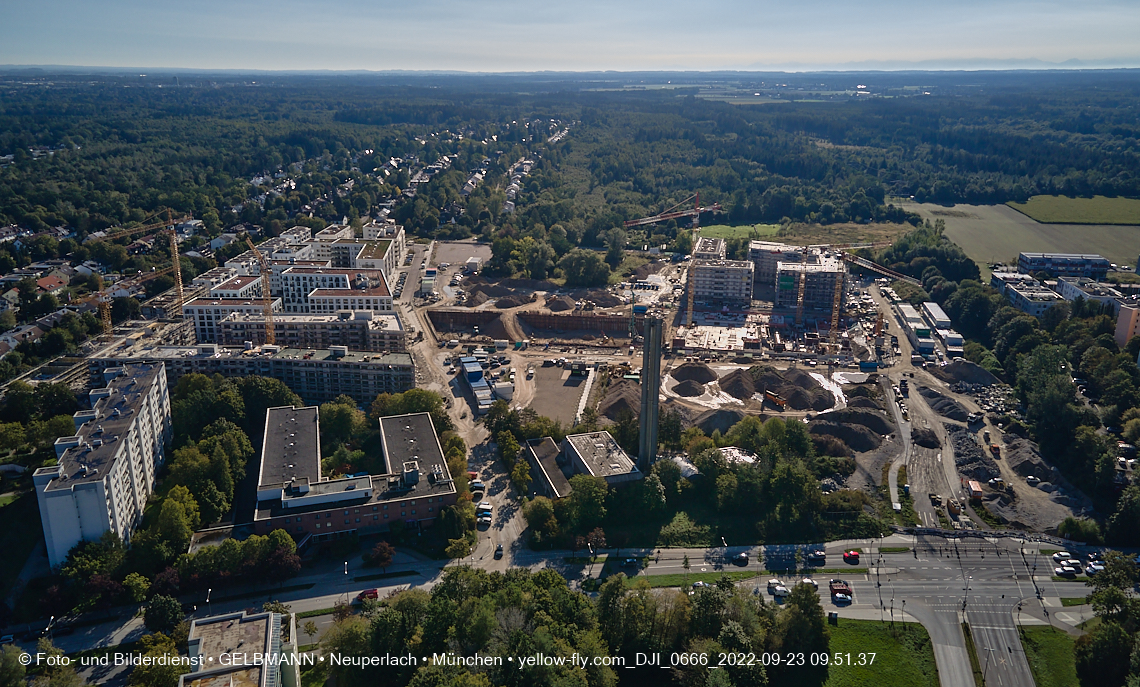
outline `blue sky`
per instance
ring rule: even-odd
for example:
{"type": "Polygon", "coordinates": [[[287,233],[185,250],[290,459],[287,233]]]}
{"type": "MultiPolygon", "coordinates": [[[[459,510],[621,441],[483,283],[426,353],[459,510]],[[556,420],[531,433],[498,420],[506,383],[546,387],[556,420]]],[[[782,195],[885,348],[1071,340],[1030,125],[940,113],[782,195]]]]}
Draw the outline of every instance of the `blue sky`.
{"type": "Polygon", "coordinates": [[[1140,0],[714,0],[703,2],[628,0],[521,1],[515,0],[342,0],[335,2],[316,0],[3,0],[0,4],[0,65],[74,65],[151,68],[264,69],[528,71],[551,70],[669,70],[871,68],[1002,68],[1079,60],[1089,66],[1140,66],[1140,0]]]}

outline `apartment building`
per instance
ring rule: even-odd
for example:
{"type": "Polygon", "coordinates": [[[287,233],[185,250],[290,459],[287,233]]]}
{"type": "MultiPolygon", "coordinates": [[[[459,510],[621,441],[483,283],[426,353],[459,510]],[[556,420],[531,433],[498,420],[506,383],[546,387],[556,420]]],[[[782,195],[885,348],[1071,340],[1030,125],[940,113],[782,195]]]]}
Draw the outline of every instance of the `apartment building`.
{"type": "Polygon", "coordinates": [[[803,247],[763,241],[751,241],[749,247],[749,260],[755,265],[754,279],[756,287],[773,287],[776,282],[778,262],[795,263],[802,261],[807,249],[803,247]]]}
{"type": "Polygon", "coordinates": [[[719,259],[694,259],[689,266],[694,297],[697,301],[720,303],[748,303],[752,300],[754,264],[750,262],[719,259]]]}
{"type": "Polygon", "coordinates": [[[701,236],[694,247],[692,258],[695,260],[724,260],[726,257],[726,242],[720,238],[707,237],[701,236]]]}
{"type": "Polygon", "coordinates": [[[218,285],[211,287],[209,294],[211,298],[230,299],[258,299],[262,297],[263,289],[263,281],[261,276],[244,276],[240,275],[233,277],[218,285]]]}
{"type": "Polygon", "coordinates": [[[307,402],[317,404],[334,400],[340,394],[348,395],[361,404],[370,404],[380,393],[399,393],[414,387],[415,373],[413,361],[409,353],[376,353],[348,350],[342,346],[331,346],[326,349],[297,349],[266,345],[251,349],[202,344],[195,346],[179,346],[163,345],[147,338],[118,337],[103,348],[89,355],[89,367],[93,373],[106,367],[128,364],[164,364],[170,384],[175,384],[185,374],[197,373],[235,377],[257,375],[279,379],[307,402]]]}
{"type": "Polygon", "coordinates": [[[1012,305],[1022,311],[1034,316],[1039,317],[1052,306],[1064,300],[1060,295],[1045,287],[1037,284],[1029,284],[1010,284],[1005,291],[1005,295],[1012,305]]]}
{"type": "MultiPolygon", "coordinates": [[[[359,311],[343,310],[331,315],[319,314],[282,314],[274,316],[275,345],[293,348],[328,348],[332,346],[343,346],[355,351],[382,352],[403,352],[407,351],[406,334],[396,313],[386,315],[367,310],[359,311]]],[[[266,321],[263,313],[251,314],[233,313],[217,324],[217,343],[224,346],[243,346],[247,341],[259,346],[265,343],[266,321]]]]}
{"type": "Polygon", "coordinates": [[[268,611],[252,614],[242,611],[190,620],[187,655],[190,671],[179,676],[178,687],[300,687],[300,662],[297,647],[299,643],[295,615],[268,611]]]}
{"type": "Polygon", "coordinates": [[[564,438],[561,447],[565,459],[575,474],[585,474],[604,479],[611,487],[624,483],[640,480],[644,476],[633,461],[616,442],[612,435],[604,431],[569,435],[564,438]]]}
{"type": "Polygon", "coordinates": [[[846,268],[840,259],[825,254],[806,254],[802,262],[777,262],[776,294],[775,307],[798,310],[802,282],[803,304],[804,312],[823,313],[825,317],[830,318],[835,302],[836,290],[840,290],[840,307],[842,307],[842,292],[845,286],[846,268]]]}
{"type": "Polygon", "coordinates": [[[384,273],[379,270],[291,267],[281,272],[282,306],[284,312],[295,313],[334,313],[341,310],[369,310],[383,312],[393,312],[393,301],[384,273]]]}
{"type": "Polygon", "coordinates": [[[1038,253],[1021,252],[1018,258],[1018,271],[1027,274],[1035,274],[1039,272],[1045,272],[1053,276],[1085,277],[1096,280],[1103,280],[1112,263],[1105,258],[1096,254],[1038,253]]]}
{"type": "MultiPolygon", "coordinates": [[[[218,327],[221,322],[232,314],[264,314],[264,307],[261,300],[221,298],[196,298],[184,304],[182,308],[184,318],[193,321],[197,344],[216,343],[219,331],[218,327]]],[[[282,303],[279,297],[270,302],[274,312],[282,311],[282,303]]]]}
{"type": "Polygon", "coordinates": [[[171,437],[171,408],[165,367],[161,365],[134,364],[101,369],[106,386],[90,391],[92,409],[74,413],[76,435],[56,439],[57,465],[37,469],[33,476],[49,560],[53,567],[62,564],[73,547],[82,541],[96,540],[108,531],[113,531],[127,543],[141,521],[148,498],[154,490],[156,472],[164,461],[166,447],[171,437]]]}

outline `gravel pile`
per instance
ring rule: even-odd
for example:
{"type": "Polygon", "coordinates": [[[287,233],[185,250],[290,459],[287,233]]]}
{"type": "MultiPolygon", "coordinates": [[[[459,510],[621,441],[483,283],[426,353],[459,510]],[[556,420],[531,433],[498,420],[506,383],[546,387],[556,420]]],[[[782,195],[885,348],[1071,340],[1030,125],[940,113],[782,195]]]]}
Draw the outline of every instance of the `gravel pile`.
{"type": "Polygon", "coordinates": [[[466,305],[470,307],[476,307],[485,303],[489,300],[487,294],[481,291],[474,291],[469,297],[466,302],[466,305]]]}
{"type": "Polygon", "coordinates": [[[738,399],[744,400],[751,399],[756,392],[755,381],[746,369],[737,369],[720,378],[719,383],[720,388],[726,393],[738,399]]]}
{"type": "Polygon", "coordinates": [[[729,429],[747,416],[742,412],[737,410],[721,409],[715,410],[709,410],[699,415],[694,419],[693,424],[709,435],[718,430],[723,434],[727,433],[729,429]]]}
{"type": "Polygon", "coordinates": [[[947,418],[963,422],[967,420],[968,413],[966,409],[956,401],[930,388],[916,385],[919,392],[935,412],[947,418]]]}
{"type": "Polygon", "coordinates": [[[1000,472],[996,463],[991,455],[978,444],[973,433],[966,428],[955,425],[944,423],[952,447],[959,472],[983,483],[994,477],[1000,476],[1000,472]]]}
{"type": "Polygon", "coordinates": [[[932,374],[947,382],[963,382],[973,384],[990,385],[1000,382],[995,376],[983,368],[972,362],[964,360],[959,360],[950,363],[945,366],[929,368],[932,374]]]}
{"type": "Polygon", "coordinates": [[[553,312],[561,312],[574,309],[576,304],[574,300],[566,296],[556,296],[546,299],[546,308],[553,312]]]}
{"type": "Polygon", "coordinates": [[[637,416],[640,412],[640,402],[641,390],[639,384],[631,380],[618,379],[611,381],[601,402],[598,411],[600,415],[616,421],[623,410],[637,416]]]}
{"type": "Polygon", "coordinates": [[[912,438],[915,444],[926,448],[937,449],[942,446],[936,434],[933,430],[926,428],[912,428],[912,438]]]}
{"type": "Polygon", "coordinates": [[[809,431],[813,434],[823,434],[833,436],[841,440],[854,451],[861,452],[871,451],[879,447],[882,442],[882,437],[865,426],[856,424],[842,424],[821,420],[813,420],[809,425],[809,431]]]}
{"type": "Polygon", "coordinates": [[[749,369],[757,392],[771,391],[783,397],[788,403],[789,408],[796,410],[808,410],[821,411],[834,407],[835,401],[831,393],[821,387],[817,381],[804,371],[796,369],[780,371],[768,366],[758,365],[749,369]]]}
{"type": "Polygon", "coordinates": [[[888,435],[894,432],[894,425],[889,421],[886,412],[855,408],[849,408],[828,412],[819,418],[831,422],[846,424],[855,424],[864,426],[881,435],[888,435]]]}
{"type": "Polygon", "coordinates": [[[882,410],[882,405],[874,399],[867,397],[854,397],[849,399],[847,404],[849,408],[858,408],[882,410]]]}
{"type": "Polygon", "coordinates": [[[685,397],[694,397],[703,395],[705,392],[705,385],[692,380],[685,380],[673,387],[673,391],[678,394],[685,397]]]}
{"type": "Polygon", "coordinates": [[[1003,433],[1003,456],[1010,468],[1023,477],[1034,476],[1042,480],[1051,479],[1053,470],[1043,459],[1036,443],[1010,433],[1003,433]]]}
{"type": "Polygon", "coordinates": [[[679,382],[692,381],[702,384],[718,380],[717,374],[706,365],[702,363],[694,362],[689,363],[685,363],[673,370],[670,375],[679,382]]]}
{"type": "Polygon", "coordinates": [[[502,309],[517,307],[526,304],[528,300],[516,295],[503,297],[498,299],[495,304],[495,307],[502,309]]]}

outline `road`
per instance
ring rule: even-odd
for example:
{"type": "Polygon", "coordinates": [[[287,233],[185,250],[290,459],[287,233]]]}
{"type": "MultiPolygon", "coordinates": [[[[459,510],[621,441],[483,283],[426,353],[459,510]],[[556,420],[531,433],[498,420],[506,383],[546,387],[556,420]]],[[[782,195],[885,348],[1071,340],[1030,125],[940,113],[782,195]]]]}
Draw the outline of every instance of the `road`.
{"type": "MultiPolygon", "coordinates": [[[[1020,539],[972,536],[949,540],[940,536],[894,535],[880,540],[859,540],[816,544],[696,549],[627,549],[607,551],[610,556],[647,556],[649,564],[635,575],[684,574],[684,558],[690,559],[690,573],[741,570],[759,572],[759,577],[740,583],[755,586],[761,594],[770,570],[795,560],[795,551],[822,547],[828,552],[826,569],[845,568],[840,552],[855,547],[863,549],[862,559],[851,573],[817,573],[824,610],[845,617],[921,622],[930,634],[942,687],[974,687],[961,622],[969,623],[989,685],[1004,687],[1034,687],[1016,628],[1020,624],[1049,624],[1070,632],[1088,615],[1086,607],[1061,610],[1060,598],[1084,595],[1086,588],[1078,582],[1052,582],[1050,559],[1039,555],[1039,544],[1020,539]],[[854,603],[837,607],[825,591],[828,577],[842,577],[853,585],[854,603]],[[750,554],[748,567],[737,567],[729,559],[742,551],[750,554]],[[907,547],[905,552],[879,553],[883,547],[907,547]]],[[[444,563],[401,552],[388,572],[404,572],[406,576],[373,581],[355,579],[371,572],[354,563],[348,576],[337,568],[289,581],[293,591],[198,605],[196,617],[258,607],[272,596],[288,604],[293,612],[320,610],[351,600],[362,590],[378,584],[382,595],[410,587],[430,589],[441,579],[444,563]],[[307,590],[294,587],[311,584],[307,590]]],[[[502,560],[496,560],[482,543],[473,558],[449,563],[499,570],[510,567],[551,568],[565,575],[576,588],[584,578],[599,575],[602,565],[567,564],[571,551],[537,551],[509,548],[502,560]]],[[[84,628],[55,641],[66,652],[133,641],[144,631],[138,618],[84,628]]],[[[305,638],[304,643],[316,642],[331,623],[331,615],[312,617],[319,629],[316,635],[305,638]]],[[[802,573],[781,576],[788,581],[798,580],[802,573]]]]}

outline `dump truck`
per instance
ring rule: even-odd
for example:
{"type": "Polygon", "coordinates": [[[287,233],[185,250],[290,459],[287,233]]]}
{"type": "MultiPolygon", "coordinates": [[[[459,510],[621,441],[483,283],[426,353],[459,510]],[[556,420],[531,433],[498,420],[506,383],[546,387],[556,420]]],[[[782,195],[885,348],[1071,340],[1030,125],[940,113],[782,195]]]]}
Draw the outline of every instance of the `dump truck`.
{"type": "Polygon", "coordinates": [[[983,495],[982,487],[980,483],[971,479],[967,484],[969,494],[971,499],[980,500],[983,495]]]}
{"type": "Polygon", "coordinates": [[[764,399],[778,406],[782,409],[785,409],[787,405],[787,401],[776,393],[766,390],[764,393],[764,399]]]}
{"type": "Polygon", "coordinates": [[[1000,457],[1000,446],[996,444],[990,444],[990,450],[994,457],[1000,457]]]}
{"type": "Polygon", "coordinates": [[[841,594],[846,594],[850,596],[852,592],[849,582],[839,579],[832,579],[829,583],[829,590],[831,595],[841,594]]]}
{"type": "Polygon", "coordinates": [[[962,510],[960,502],[956,499],[951,499],[948,504],[948,511],[953,515],[960,515],[962,510]]]}

